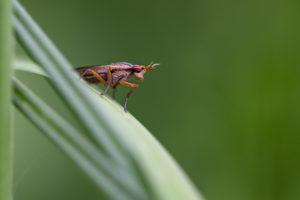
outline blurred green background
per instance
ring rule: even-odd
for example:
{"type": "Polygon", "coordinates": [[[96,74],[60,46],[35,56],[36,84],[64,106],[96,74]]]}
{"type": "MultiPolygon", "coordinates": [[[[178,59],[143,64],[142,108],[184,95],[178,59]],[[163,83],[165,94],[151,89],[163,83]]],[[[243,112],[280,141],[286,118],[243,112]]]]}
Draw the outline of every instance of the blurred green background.
{"type": "MultiPolygon", "coordinates": [[[[80,0],[21,0],[21,2],[74,66],[105,64],[118,61],[124,61],[140,64],[147,64],[152,61],[162,63],[157,69],[146,73],[144,81],[132,96],[128,105],[129,111],[149,129],[177,160],[198,188],[208,200],[265,200],[300,199],[300,122],[300,92],[299,88],[300,62],[300,2],[296,0],[279,1],[235,0],[202,0],[168,1],[80,0]]],[[[93,200],[105,198],[85,175],[26,119],[16,110],[15,134],[16,138],[15,157],[15,177],[14,192],[16,200],[61,200],[68,199],[77,200],[84,199],[93,200]]],[[[41,97],[72,121],[72,117],[66,110],[45,79],[24,73],[18,73],[22,80],[31,86],[41,97]]],[[[118,100],[122,105],[128,88],[120,86],[118,92],[118,100]]]]}

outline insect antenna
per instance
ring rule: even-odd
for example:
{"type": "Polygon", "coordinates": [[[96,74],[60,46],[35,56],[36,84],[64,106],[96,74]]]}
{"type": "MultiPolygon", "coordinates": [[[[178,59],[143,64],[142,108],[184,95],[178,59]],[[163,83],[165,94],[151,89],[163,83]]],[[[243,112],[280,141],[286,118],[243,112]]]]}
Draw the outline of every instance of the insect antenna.
{"type": "Polygon", "coordinates": [[[153,62],[152,62],[147,66],[146,65],[145,70],[150,70],[155,68],[155,66],[161,65],[158,63],[153,64],[153,62]]]}
{"type": "Polygon", "coordinates": [[[159,64],[161,63],[159,63],[152,64],[153,67],[161,65],[159,64]]]}

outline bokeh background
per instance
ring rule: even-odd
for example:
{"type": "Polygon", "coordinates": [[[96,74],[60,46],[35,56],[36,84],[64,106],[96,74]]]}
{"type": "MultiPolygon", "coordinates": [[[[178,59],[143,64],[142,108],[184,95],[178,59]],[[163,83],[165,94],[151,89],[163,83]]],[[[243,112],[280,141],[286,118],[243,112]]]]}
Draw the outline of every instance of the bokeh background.
{"type": "MultiPolygon", "coordinates": [[[[300,62],[300,2],[296,0],[281,1],[277,0],[192,0],[180,1],[154,0],[150,1],[112,0],[21,0],[21,2],[74,66],[105,64],[118,61],[125,61],[140,64],[147,64],[152,61],[162,63],[157,69],[146,73],[144,81],[129,101],[129,111],[141,121],[168,150],[180,164],[207,200],[300,200],[300,92],[299,88],[300,62]]],[[[16,200],[63,200],[67,199],[78,200],[86,199],[93,200],[106,198],[83,173],[28,121],[16,110],[15,134],[16,138],[15,157],[16,168],[14,190],[16,200]]],[[[64,115],[73,120],[44,78],[20,72],[21,79],[31,86],[40,96],[64,115]]],[[[122,104],[128,88],[120,87],[117,100],[122,104]]]]}

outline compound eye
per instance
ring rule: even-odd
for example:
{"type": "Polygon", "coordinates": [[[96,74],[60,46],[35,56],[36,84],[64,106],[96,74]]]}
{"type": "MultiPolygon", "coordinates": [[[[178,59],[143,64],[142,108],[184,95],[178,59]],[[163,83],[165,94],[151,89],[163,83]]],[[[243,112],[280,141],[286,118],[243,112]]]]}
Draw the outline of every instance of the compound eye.
{"type": "Polygon", "coordinates": [[[133,68],[134,71],[136,72],[140,72],[142,69],[142,67],[138,65],[134,65],[133,68]]]}

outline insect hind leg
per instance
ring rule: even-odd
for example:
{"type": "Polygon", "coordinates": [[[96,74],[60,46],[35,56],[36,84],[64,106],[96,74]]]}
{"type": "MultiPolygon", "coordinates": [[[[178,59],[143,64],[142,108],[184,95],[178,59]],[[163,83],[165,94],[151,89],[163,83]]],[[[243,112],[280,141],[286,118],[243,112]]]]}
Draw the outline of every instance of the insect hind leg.
{"type": "Polygon", "coordinates": [[[80,78],[83,78],[85,74],[89,72],[100,82],[105,86],[107,86],[107,83],[106,82],[98,73],[91,69],[88,69],[84,71],[80,76],[80,78]]]}

